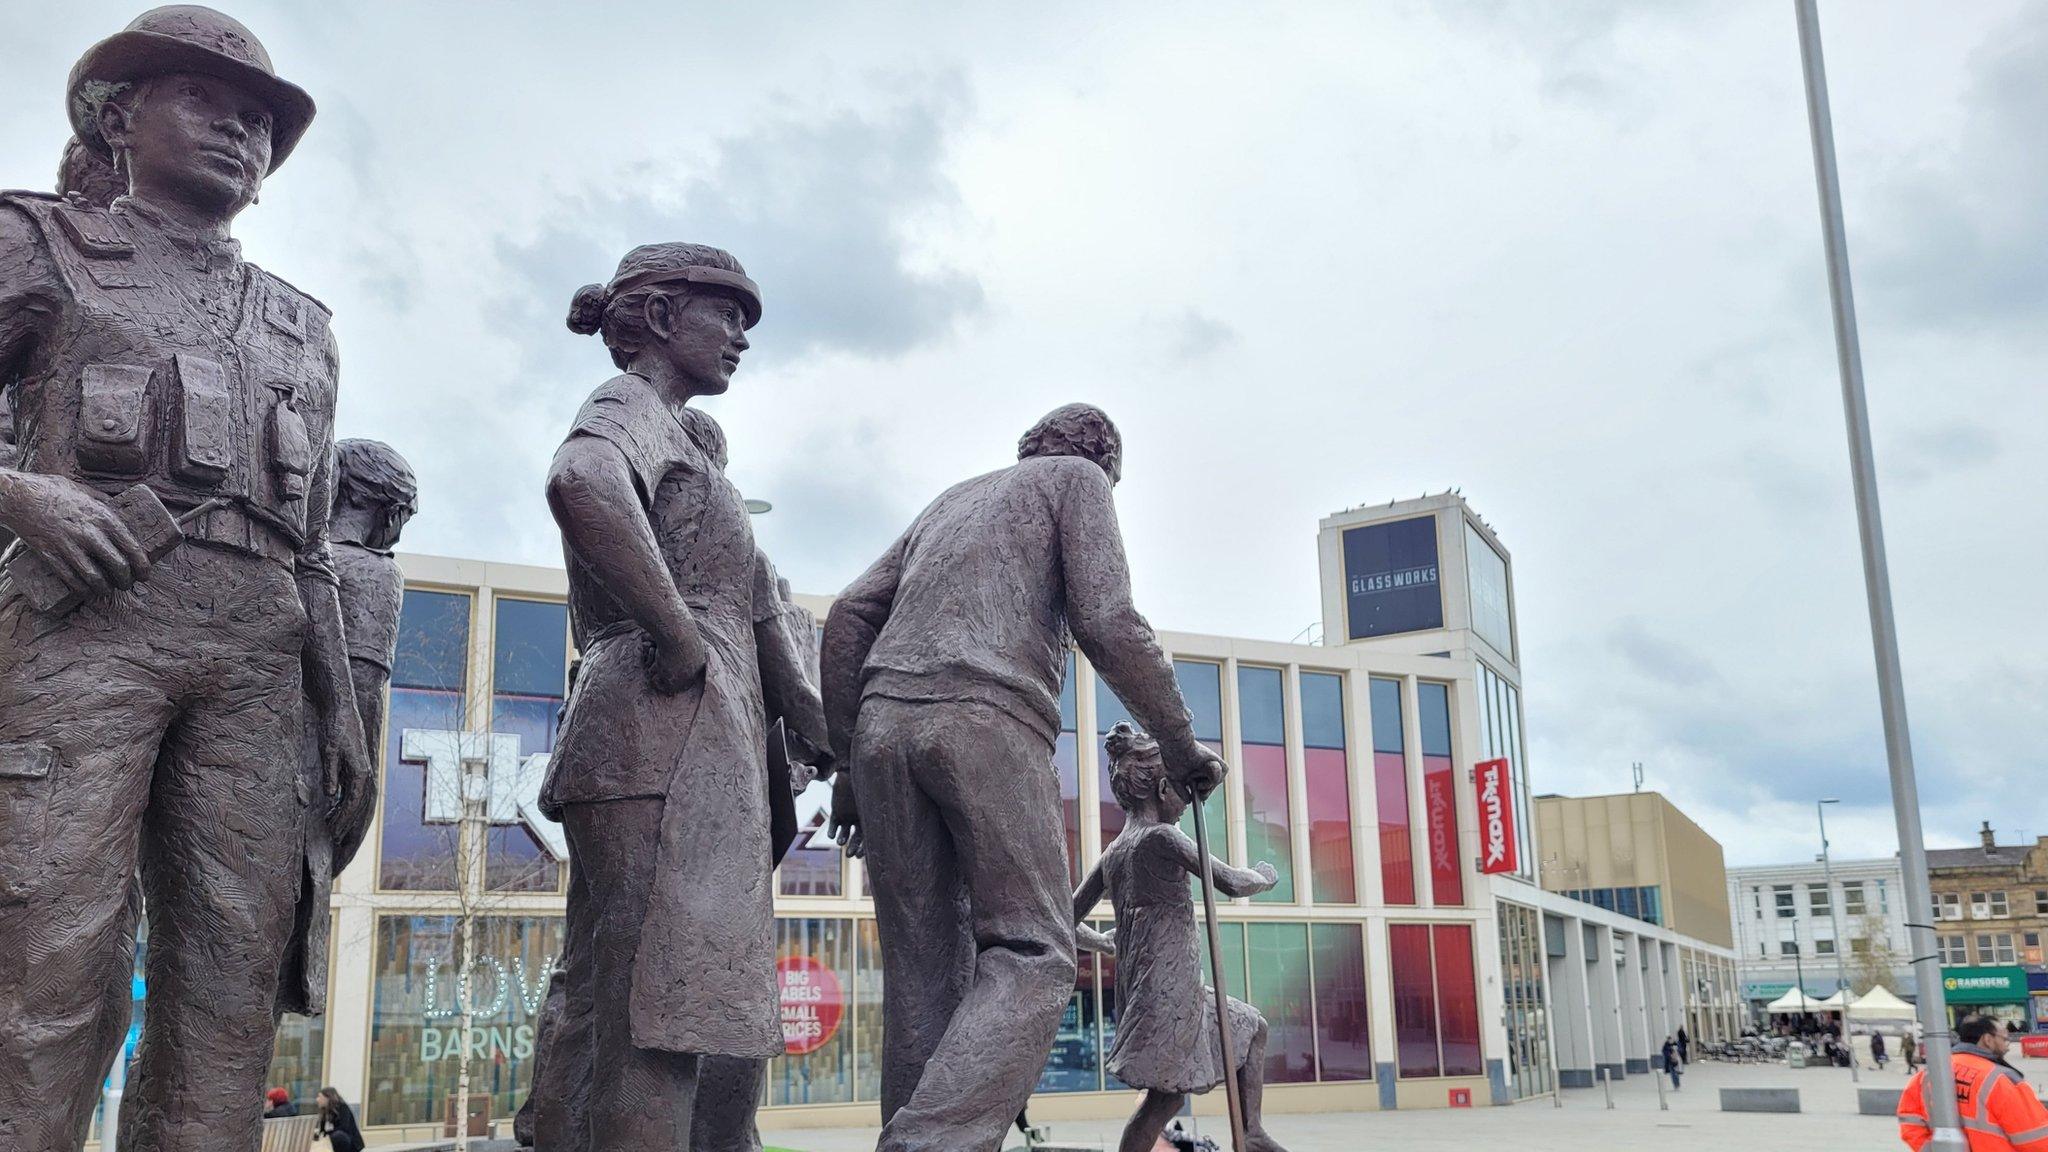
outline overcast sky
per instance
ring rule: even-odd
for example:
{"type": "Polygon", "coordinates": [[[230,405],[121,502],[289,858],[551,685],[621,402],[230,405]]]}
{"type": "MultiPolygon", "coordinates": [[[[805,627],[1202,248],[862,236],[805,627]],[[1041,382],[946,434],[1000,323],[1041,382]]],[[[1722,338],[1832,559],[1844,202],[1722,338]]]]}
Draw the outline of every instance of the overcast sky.
{"type": "MultiPolygon", "coordinates": [[[[767,312],[731,394],[707,406],[729,430],[736,482],[777,506],[757,529],[797,588],[826,594],[848,582],[945,483],[1005,463],[1030,420],[1069,399],[1105,405],[1128,440],[1120,506],[1142,606],[1162,628],[1287,639],[1317,618],[1315,523],[1336,509],[1458,486],[1514,552],[1533,781],[1545,792],[1626,791],[1631,760],[1746,864],[1815,853],[1813,800],[1835,795],[1838,854],[1885,855],[1894,845],[1790,4],[1138,5],[281,4],[231,4],[321,108],[304,142],[237,226],[249,256],[331,304],[343,352],[342,434],[387,439],[415,461],[424,490],[407,549],[556,565],[560,546],[540,494],[544,467],[582,397],[612,372],[600,343],[564,328],[569,297],[636,243],[684,238],[729,247],[763,286],[767,312]]],[[[2007,835],[2048,833],[2042,460],[2048,460],[2048,7],[1837,2],[1822,14],[1906,676],[1931,844],[1969,843],[1983,818],[2007,835]]],[[[63,80],[81,50],[134,17],[141,4],[0,2],[0,184],[47,189],[64,139],[63,80]]]]}

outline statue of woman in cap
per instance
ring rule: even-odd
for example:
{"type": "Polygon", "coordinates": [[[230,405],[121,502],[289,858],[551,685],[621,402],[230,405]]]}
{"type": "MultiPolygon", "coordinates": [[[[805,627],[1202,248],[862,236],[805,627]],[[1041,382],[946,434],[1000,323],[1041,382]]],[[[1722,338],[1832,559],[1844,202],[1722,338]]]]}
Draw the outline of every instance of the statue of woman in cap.
{"type": "Polygon", "coordinates": [[[241,23],[203,6],[175,5],[151,10],[83,53],[68,78],[67,109],[78,144],[106,161],[111,180],[86,163],[66,164],[66,196],[0,191],[0,380],[17,422],[17,459],[0,470],[0,524],[19,538],[0,590],[0,1147],[9,1152],[77,1150],[127,1026],[137,915],[147,905],[149,1006],[118,1124],[119,1149],[176,1152],[255,1147],[274,1028],[273,1001],[298,899],[307,817],[324,818],[335,844],[353,849],[368,828],[377,786],[351,684],[329,533],[338,366],[327,310],[315,299],[243,259],[231,226],[297,144],[315,112],[310,95],[278,76],[262,43],[241,23]],[[311,722],[322,764],[312,788],[298,773],[302,715],[311,722]],[[32,593],[38,567],[61,583],[64,596],[32,593]]]}
{"type": "Polygon", "coordinates": [[[761,311],[759,291],[730,254],[701,244],[665,243],[630,251],[609,284],[578,290],[568,320],[573,331],[602,336],[620,373],[591,394],[552,463],[546,495],[564,537],[572,629],[583,658],[577,693],[563,723],[541,802],[565,827],[585,898],[570,910],[570,949],[588,957],[587,974],[571,981],[567,1013],[589,1019],[588,1129],[593,1147],[624,1150],[688,1148],[700,1056],[767,1058],[782,1052],[774,961],[767,718],[754,626],[778,605],[759,603],[756,548],[744,502],[700,432],[706,417],[685,409],[695,398],[725,393],[761,311]]]}

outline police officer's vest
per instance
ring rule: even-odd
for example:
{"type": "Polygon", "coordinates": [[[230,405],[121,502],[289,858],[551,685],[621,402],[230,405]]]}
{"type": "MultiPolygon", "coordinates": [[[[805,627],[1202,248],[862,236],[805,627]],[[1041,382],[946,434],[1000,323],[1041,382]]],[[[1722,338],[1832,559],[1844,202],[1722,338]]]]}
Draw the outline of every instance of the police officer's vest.
{"type": "Polygon", "coordinates": [[[36,193],[4,192],[0,200],[37,224],[69,298],[56,303],[57,319],[13,393],[21,469],[73,478],[110,495],[140,482],[157,491],[174,515],[214,498],[228,503],[186,525],[186,537],[287,562],[304,541],[316,450],[331,430],[337,379],[324,305],[250,263],[242,265],[239,320],[229,329],[207,313],[182,269],[163,267],[135,234],[151,226],[126,213],[36,193]]]}

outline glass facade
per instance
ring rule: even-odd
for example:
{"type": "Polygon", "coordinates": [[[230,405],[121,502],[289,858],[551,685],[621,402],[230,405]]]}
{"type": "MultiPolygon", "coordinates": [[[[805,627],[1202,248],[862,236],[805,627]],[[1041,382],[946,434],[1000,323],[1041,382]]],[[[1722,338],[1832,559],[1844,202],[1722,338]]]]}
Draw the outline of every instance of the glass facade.
{"type": "Polygon", "coordinates": [[[1456,779],[1452,751],[1448,685],[1424,681],[1417,684],[1417,705],[1424,773],[1423,777],[1433,903],[1440,906],[1458,906],[1464,904],[1463,865],[1461,855],[1456,796],[1456,779]]]}
{"type": "Polygon", "coordinates": [[[1664,925],[1660,886],[1649,886],[1567,890],[1560,894],[1655,925],[1664,925]]]}
{"type": "Polygon", "coordinates": [[[1389,926],[1399,1075],[1403,1078],[1480,1076],[1483,1072],[1479,1034],[1479,1009],[1470,924],[1395,924],[1389,926]]]}
{"type": "Polygon", "coordinates": [[[1518,1099],[1550,1093],[1555,1085],[1549,1030],[1549,1016],[1544,986],[1547,962],[1541,914],[1534,908],[1502,901],[1498,906],[1498,925],[1501,953],[1504,1021],[1507,1037],[1507,1071],[1511,1093],[1518,1099]]]}
{"type": "Polygon", "coordinates": [[[1416,893],[1402,703],[1401,681],[1374,677],[1370,680],[1371,728],[1373,744],[1373,774],[1378,814],[1378,827],[1384,902],[1389,905],[1415,905],[1416,893]]]}
{"type": "Polygon", "coordinates": [[[1279,668],[1239,665],[1237,675],[1246,832],[1246,863],[1270,862],[1279,877],[1275,887],[1252,898],[1257,902],[1294,903],[1293,824],[1290,809],[1286,739],[1284,673],[1279,668]]]}
{"type": "Polygon", "coordinates": [[[1475,760],[1507,759],[1512,783],[1510,800],[1515,807],[1518,869],[1516,875],[1535,883],[1537,862],[1534,847],[1534,810],[1531,804],[1522,745],[1522,730],[1517,688],[1483,662],[1478,662],[1476,685],[1481,753],[1475,760]]]}
{"type": "MultiPolygon", "coordinates": [[[[1546,1091],[1551,1079],[1538,916],[1501,907],[1501,979],[1475,962],[1472,911],[1451,922],[1387,924],[1389,953],[1368,955],[1382,912],[1365,908],[1354,806],[1375,811],[1381,896],[1388,905],[1464,908],[1486,891],[1464,880],[1456,802],[1457,766],[1483,757],[1462,747],[1455,719],[1476,700],[1458,685],[1349,664],[1350,654],[1317,652],[1325,667],[1298,666],[1278,653],[1257,664],[1211,649],[1172,662],[1199,740],[1230,759],[1230,778],[1204,809],[1214,853],[1239,864],[1270,861],[1281,881],[1249,914],[1240,900],[1223,903],[1222,987],[1257,1006],[1269,1023],[1265,1073],[1270,1084],[1369,1082],[1384,1059],[1404,1078],[1483,1076],[1480,1028],[1482,986],[1503,985],[1508,1071],[1517,1096],[1546,1091]],[[1385,1044],[1371,1035],[1375,979],[1393,991],[1385,1044]]],[[[291,1087],[321,1079],[325,1052],[363,1053],[364,1081],[339,1087],[360,1095],[366,1125],[438,1125],[464,1043],[480,1054],[477,1091],[491,1096],[494,1116],[510,1115],[531,1077],[532,1016],[560,938],[561,866],[521,822],[500,822],[489,835],[489,890],[469,981],[455,977],[456,825],[429,822],[427,766],[399,759],[403,730],[429,728],[517,735],[521,759],[552,749],[569,650],[564,607],[545,592],[494,596],[432,586],[409,590],[393,687],[376,889],[415,892],[426,898],[369,897],[404,907],[343,908],[355,921],[357,963],[372,965],[370,1010],[343,1007],[340,1041],[318,1022],[286,1021],[272,1078],[291,1087]],[[449,1014],[460,1002],[475,1006],[480,1021],[466,1038],[449,1014]],[[470,628],[489,620],[490,644],[470,628]]],[[[762,1104],[773,1107],[875,1102],[880,1093],[882,975],[873,916],[837,847],[822,837],[829,786],[799,798],[799,839],[778,874],[778,895],[806,901],[783,909],[776,932],[787,1055],[771,1061],[762,1104]],[[836,916],[814,901],[845,901],[836,916]]],[[[1128,712],[1086,662],[1068,653],[1059,702],[1061,724],[1049,758],[1059,786],[1064,845],[1074,881],[1124,825],[1109,789],[1101,736],[1128,712]]],[[[1083,953],[1039,1092],[1123,1092],[1104,1066],[1118,1026],[1115,958],[1083,953]]],[[[1516,765],[1517,800],[1525,798],[1513,689],[1481,667],[1474,715],[1481,738],[1516,765]]],[[[1535,860],[1521,819],[1523,866],[1535,860]]]]}
{"type": "Polygon", "coordinates": [[[1341,674],[1303,671],[1299,675],[1303,737],[1303,760],[1312,898],[1317,904],[1356,904],[1357,880],[1353,852],[1350,777],[1344,714],[1344,680],[1341,674]]]}
{"type": "Polygon", "coordinates": [[[1510,661],[1515,659],[1510,608],[1510,590],[1506,562],[1468,521],[1465,526],[1468,585],[1473,631],[1482,639],[1510,661]]]}
{"type": "Polygon", "coordinates": [[[1373,1073],[1369,1015],[1369,998],[1362,923],[1318,923],[1310,926],[1314,985],[1316,1053],[1321,1081],[1368,1080],[1373,1073]]]}
{"type": "MultiPolygon", "coordinates": [[[[566,604],[499,597],[494,604],[491,732],[517,736],[520,772],[526,757],[553,751],[565,691],[568,660],[568,621],[566,604]]],[[[494,813],[485,848],[486,886],[493,892],[552,892],[563,886],[563,869],[508,806],[506,811],[494,813]]],[[[537,799],[539,780],[532,781],[533,798],[537,799]]],[[[503,789],[506,783],[494,780],[494,791],[503,789]]]]}
{"type": "Polygon", "coordinates": [[[1071,885],[1078,886],[1081,877],[1082,841],[1080,797],[1078,722],[1076,702],[1077,682],[1074,653],[1070,650],[1066,653],[1059,702],[1061,725],[1053,750],[1053,762],[1059,784],[1065,842],[1071,885]]]}
{"type": "MultiPolygon", "coordinates": [[[[1173,663],[1174,672],[1192,719],[1195,738],[1220,755],[1224,752],[1223,743],[1222,665],[1210,662],[1175,659],[1173,663]]],[[[1217,858],[1228,861],[1231,857],[1228,827],[1228,805],[1224,790],[1220,787],[1204,801],[1201,807],[1211,853],[1217,858]]],[[[1195,835],[1194,814],[1192,807],[1181,819],[1182,829],[1191,837],[1195,835]]],[[[1282,865],[1276,860],[1276,869],[1282,865]]]]}
{"type": "Polygon", "coordinates": [[[826,781],[814,781],[795,800],[799,832],[778,869],[777,892],[787,896],[840,896],[843,890],[843,856],[838,845],[826,835],[833,784],[826,781]]]}
{"type": "MultiPolygon", "coordinates": [[[[404,595],[387,717],[379,860],[379,886],[385,889],[413,891],[454,891],[457,881],[456,825],[427,822],[429,775],[426,764],[405,762],[401,750],[403,733],[408,729],[460,731],[468,727],[465,697],[471,598],[465,594],[409,588],[404,595]]],[[[459,808],[459,798],[452,794],[434,798],[459,808]]],[[[434,781],[436,788],[447,788],[450,782],[434,781]]]]}
{"type": "Polygon", "coordinates": [[[522,1101],[531,1083],[535,1032],[549,977],[562,943],[563,919],[559,916],[482,915],[473,918],[471,962],[462,966],[461,920],[455,915],[386,915],[377,919],[368,1061],[370,1074],[362,1108],[363,1125],[425,1124],[440,1121],[454,1092],[464,1047],[469,1048],[471,1093],[489,1097],[492,1116],[510,1116],[522,1101]],[[466,1037],[461,1023],[466,1008],[471,1018],[466,1037]]]}

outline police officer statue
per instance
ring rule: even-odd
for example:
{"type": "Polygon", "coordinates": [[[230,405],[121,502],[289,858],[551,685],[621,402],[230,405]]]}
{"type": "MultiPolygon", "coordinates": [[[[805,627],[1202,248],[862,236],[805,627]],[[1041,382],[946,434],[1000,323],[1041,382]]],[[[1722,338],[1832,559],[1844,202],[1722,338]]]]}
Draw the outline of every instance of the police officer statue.
{"type": "Polygon", "coordinates": [[[0,1147],[12,1152],[69,1152],[79,1146],[127,1019],[136,912],[128,888],[139,870],[150,919],[149,1008],[120,1123],[120,1148],[170,1152],[253,1150],[273,1033],[273,1000],[299,889],[307,806],[327,811],[335,843],[359,843],[376,789],[352,690],[329,542],[337,358],[321,304],[241,259],[229,226],[299,139],[314,111],[308,95],[276,77],[266,51],[242,24],[206,8],[157,8],[87,52],[70,73],[67,108],[78,139],[110,156],[128,191],[110,206],[32,193],[0,193],[0,377],[16,419],[19,460],[0,472],[0,521],[24,545],[0,580],[0,1147]],[[18,569],[31,559],[70,590],[75,607],[25,595],[18,569]],[[309,716],[320,751],[322,788],[308,788],[298,773],[301,715],[309,716]],[[135,526],[165,510],[184,521],[176,548],[135,526]]]}

